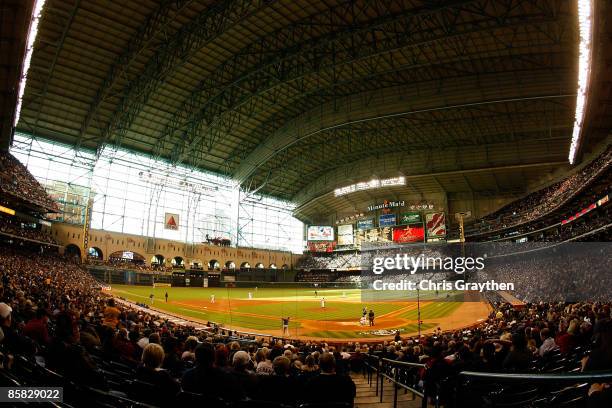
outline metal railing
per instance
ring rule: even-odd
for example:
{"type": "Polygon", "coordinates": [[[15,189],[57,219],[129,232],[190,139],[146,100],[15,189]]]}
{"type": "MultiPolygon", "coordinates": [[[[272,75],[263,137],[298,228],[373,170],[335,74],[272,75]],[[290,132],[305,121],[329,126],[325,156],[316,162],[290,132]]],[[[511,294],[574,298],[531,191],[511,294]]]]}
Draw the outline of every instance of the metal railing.
{"type": "Polygon", "coordinates": [[[407,384],[405,380],[412,376],[416,379],[418,375],[418,371],[427,367],[423,364],[397,361],[379,357],[374,355],[367,355],[364,364],[364,374],[370,386],[375,382],[376,392],[376,396],[379,396],[379,402],[383,403],[385,379],[391,382],[393,387],[393,408],[397,407],[399,389],[403,389],[407,392],[412,392],[413,400],[417,397],[422,398],[422,408],[427,407],[427,397],[425,392],[416,388],[414,382],[407,384]]]}
{"type": "MultiPolygon", "coordinates": [[[[428,370],[425,364],[396,361],[374,355],[367,355],[364,362],[363,374],[370,386],[374,385],[376,394],[379,398],[379,402],[383,402],[385,382],[389,381],[393,387],[393,407],[396,408],[398,403],[398,390],[403,389],[407,392],[411,392],[414,400],[417,396],[422,399],[422,408],[427,408],[430,399],[435,408],[440,407],[440,383],[434,387],[436,395],[428,395],[426,390],[431,389],[425,384],[421,387],[417,387],[418,379],[424,377],[422,370],[428,370]]],[[[612,371],[606,371],[583,373],[565,373],[519,374],[461,371],[455,379],[447,384],[455,387],[454,400],[460,398],[457,391],[462,380],[471,379],[488,380],[494,383],[522,383],[529,382],[535,385],[542,384],[550,385],[607,382],[612,382],[612,371]]]]}
{"type": "Polygon", "coordinates": [[[560,382],[607,382],[612,381],[612,371],[602,371],[571,373],[553,373],[531,374],[520,374],[498,373],[484,372],[462,371],[458,375],[476,378],[509,381],[538,381],[547,382],[551,381],[560,382]]]}

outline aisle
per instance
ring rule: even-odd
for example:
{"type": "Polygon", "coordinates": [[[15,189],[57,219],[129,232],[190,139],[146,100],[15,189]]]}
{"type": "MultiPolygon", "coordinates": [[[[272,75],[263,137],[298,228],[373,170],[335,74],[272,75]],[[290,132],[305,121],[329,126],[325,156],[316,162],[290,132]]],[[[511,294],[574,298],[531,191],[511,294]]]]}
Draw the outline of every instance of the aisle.
{"type": "MultiPolygon", "coordinates": [[[[354,403],[355,408],[393,408],[393,385],[387,381],[384,383],[383,402],[379,403],[381,397],[376,395],[376,384],[369,385],[366,378],[361,374],[352,374],[351,377],[355,383],[356,387],[356,397],[354,403]]],[[[412,401],[412,394],[409,392],[405,394],[401,388],[398,392],[398,408],[420,408],[422,403],[421,398],[417,397],[412,401]]]]}

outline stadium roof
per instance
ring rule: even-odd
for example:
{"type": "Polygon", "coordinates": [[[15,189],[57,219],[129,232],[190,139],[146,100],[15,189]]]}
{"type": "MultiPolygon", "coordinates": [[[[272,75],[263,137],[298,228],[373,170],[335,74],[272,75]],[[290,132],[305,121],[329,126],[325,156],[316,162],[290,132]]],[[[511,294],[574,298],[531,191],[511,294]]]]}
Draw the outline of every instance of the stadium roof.
{"type": "Polygon", "coordinates": [[[341,186],[375,177],[407,176],[410,191],[424,194],[441,191],[450,194],[462,192],[517,193],[546,173],[566,165],[574,118],[577,78],[578,28],[576,3],[563,0],[396,1],[392,0],[352,1],[259,0],[253,1],[126,0],[122,2],[66,0],[46,0],[31,65],[18,130],[88,149],[119,146],[187,165],[233,176],[250,191],[264,193],[304,204],[341,186]]]}

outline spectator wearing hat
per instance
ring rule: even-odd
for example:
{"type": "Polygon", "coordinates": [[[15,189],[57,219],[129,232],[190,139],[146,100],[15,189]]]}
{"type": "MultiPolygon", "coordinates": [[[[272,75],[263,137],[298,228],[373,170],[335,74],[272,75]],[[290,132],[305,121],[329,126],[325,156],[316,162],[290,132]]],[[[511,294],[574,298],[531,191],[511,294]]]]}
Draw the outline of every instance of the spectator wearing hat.
{"type": "Polygon", "coordinates": [[[2,342],[8,350],[16,352],[22,352],[32,354],[35,352],[35,344],[27,338],[19,334],[15,328],[15,325],[13,321],[13,311],[12,307],[2,301],[0,304],[0,329],[2,330],[4,338],[2,342]]]}

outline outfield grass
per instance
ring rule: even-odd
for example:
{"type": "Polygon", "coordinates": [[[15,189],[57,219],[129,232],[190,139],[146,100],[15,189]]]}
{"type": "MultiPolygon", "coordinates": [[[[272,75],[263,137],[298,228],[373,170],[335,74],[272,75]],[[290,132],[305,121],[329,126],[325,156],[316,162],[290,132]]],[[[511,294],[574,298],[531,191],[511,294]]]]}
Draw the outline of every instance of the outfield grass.
{"type": "MultiPolygon", "coordinates": [[[[112,285],[113,294],[131,301],[149,304],[149,296],[153,292],[155,308],[173,314],[204,321],[210,321],[229,326],[264,332],[279,329],[281,316],[291,316],[290,333],[303,327],[302,322],[307,321],[321,322],[318,330],[300,330],[300,335],[326,338],[379,337],[369,332],[378,328],[363,327],[358,330],[340,330],[338,325],[347,322],[355,323],[360,319],[363,306],[374,311],[377,319],[391,313],[405,322],[399,327],[393,327],[408,333],[416,332],[418,328],[416,324],[417,312],[404,302],[390,301],[380,301],[365,303],[362,298],[362,291],[357,289],[318,289],[318,297],[315,297],[313,288],[286,287],[264,288],[200,288],[178,287],[156,287],[125,285],[112,285]],[[320,298],[326,298],[326,307],[321,309],[320,298]],[[253,303],[249,305],[248,292],[253,294],[253,303]],[[210,303],[210,297],[215,294],[215,304],[210,303]],[[166,292],[169,296],[167,304],[163,298],[166,292]]],[[[421,319],[434,319],[450,315],[456,310],[460,302],[447,302],[430,303],[421,308],[421,319]]],[[[427,322],[422,324],[422,330],[435,327],[437,323],[427,322]]]]}

